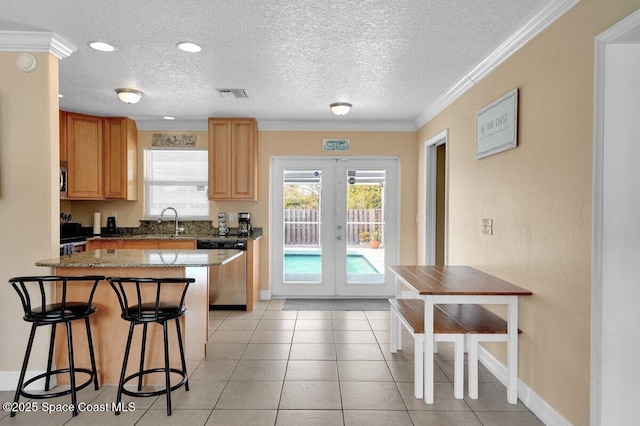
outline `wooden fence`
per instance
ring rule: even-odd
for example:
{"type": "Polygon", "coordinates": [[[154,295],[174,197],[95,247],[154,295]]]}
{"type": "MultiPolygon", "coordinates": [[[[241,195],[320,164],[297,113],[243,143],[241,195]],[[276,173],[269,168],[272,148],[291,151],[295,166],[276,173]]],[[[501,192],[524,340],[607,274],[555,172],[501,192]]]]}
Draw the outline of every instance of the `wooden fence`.
{"type": "MultiPolygon", "coordinates": [[[[284,239],[285,245],[317,245],[319,242],[320,226],[320,210],[290,209],[285,209],[284,214],[284,239]]],[[[347,211],[347,230],[346,234],[348,245],[360,243],[359,235],[363,232],[369,232],[370,235],[377,230],[382,233],[383,229],[382,213],[381,209],[351,209],[347,211]]]]}

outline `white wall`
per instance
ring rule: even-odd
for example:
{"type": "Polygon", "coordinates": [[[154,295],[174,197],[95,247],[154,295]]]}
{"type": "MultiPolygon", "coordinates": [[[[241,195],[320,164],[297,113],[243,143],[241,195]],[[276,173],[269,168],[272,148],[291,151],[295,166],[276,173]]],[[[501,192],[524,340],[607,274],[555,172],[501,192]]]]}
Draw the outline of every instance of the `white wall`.
{"type": "Polygon", "coordinates": [[[604,125],[602,272],[601,425],[639,424],[640,414],[634,407],[640,399],[640,371],[638,367],[638,355],[640,351],[640,310],[637,305],[640,300],[640,77],[640,45],[609,45],[606,49],[604,125]]]}

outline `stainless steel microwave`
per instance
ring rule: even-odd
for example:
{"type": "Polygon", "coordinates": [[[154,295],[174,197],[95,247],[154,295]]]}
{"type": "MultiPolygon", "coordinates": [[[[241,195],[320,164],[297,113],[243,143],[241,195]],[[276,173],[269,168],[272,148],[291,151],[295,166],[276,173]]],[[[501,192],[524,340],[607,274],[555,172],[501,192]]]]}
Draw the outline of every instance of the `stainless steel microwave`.
{"type": "Polygon", "coordinates": [[[66,197],[67,193],[67,178],[68,176],[66,167],[60,167],[59,178],[60,196],[62,197],[66,197]]]}

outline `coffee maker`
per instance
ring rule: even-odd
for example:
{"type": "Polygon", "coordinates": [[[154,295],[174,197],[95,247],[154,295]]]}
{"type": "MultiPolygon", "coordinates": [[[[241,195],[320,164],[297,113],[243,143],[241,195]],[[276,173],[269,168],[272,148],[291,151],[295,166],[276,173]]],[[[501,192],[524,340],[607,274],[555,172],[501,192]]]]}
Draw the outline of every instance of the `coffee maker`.
{"type": "Polygon", "coordinates": [[[238,214],[238,236],[251,236],[252,228],[250,220],[250,213],[243,212],[238,214]]]}

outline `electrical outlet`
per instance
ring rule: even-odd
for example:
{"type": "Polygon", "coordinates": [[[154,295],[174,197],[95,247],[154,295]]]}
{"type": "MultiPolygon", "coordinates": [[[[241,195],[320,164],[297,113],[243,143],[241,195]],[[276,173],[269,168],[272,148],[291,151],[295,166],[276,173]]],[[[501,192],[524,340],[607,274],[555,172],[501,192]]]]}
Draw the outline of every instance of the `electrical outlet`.
{"type": "Polygon", "coordinates": [[[488,235],[492,235],[493,233],[493,220],[491,219],[482,219],[482,233],[488,235]]]}
{"type": "Polygon", "coordinates": [[[229,215],[229,221],[232,222],[237,222],[238,218],[238,213],[234,212],[230,212],[229,215]]]}

